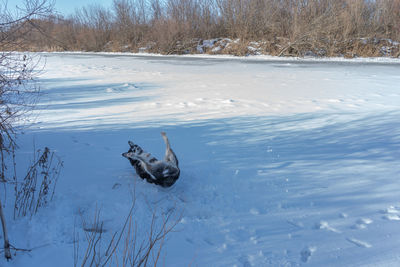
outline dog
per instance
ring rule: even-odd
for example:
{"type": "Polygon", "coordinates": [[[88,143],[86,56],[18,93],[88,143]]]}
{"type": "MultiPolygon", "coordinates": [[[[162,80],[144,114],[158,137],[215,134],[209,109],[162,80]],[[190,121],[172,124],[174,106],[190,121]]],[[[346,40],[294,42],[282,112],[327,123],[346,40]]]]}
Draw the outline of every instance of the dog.
{"type": "Polygon", "coordinates": [[[135,168],[136,172],[141,178],[146,180],[147,182],[162,186],[163,187],[169,187],[173,185],[178,179],[180,174],[179,163],[177,158],[175,154],[171,148],[170,144],[165,132],[161,132],[162,137],[166,145],[166,149],[165,156],[163,160],[158,160],[149,153],[145,152],[139,145],[135,144],[131,141],[128,141],[130,148],[128,152],[122,153],[122,156],[128,159],[133,167],[135,168]]]}

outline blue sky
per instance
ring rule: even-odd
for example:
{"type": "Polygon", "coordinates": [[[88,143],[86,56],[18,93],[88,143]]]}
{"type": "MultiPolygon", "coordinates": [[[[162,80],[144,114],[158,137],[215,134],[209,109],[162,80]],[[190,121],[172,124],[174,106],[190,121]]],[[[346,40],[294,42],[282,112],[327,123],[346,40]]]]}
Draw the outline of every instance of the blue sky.
{"type": "MultiPolygon", "coordinates": [[[[54,1],[55,3],[55,7],[56,11],[57,11],[63,15],[67,15],[71,14],[76,10],[74,9],[78,8],[92,4],[97,4],[101,5],[105,7],[111,7],[113,0],[48,0],[49,2],[54,1]]],[[[24,1],[22,0],[8,0],[8,8],[12,10],[17,5],[21,6],[24,1]]]]}
{"type": "Polygon", "coordinates": [[[101,5],[105,7],[111,7],[113,1],[111,0],[61,0],[55,0],[55,9],[59,12],[64,15],[66,15],[70,14],[74,12],[76,8],[78,8],[92,4],[97,4],[101,5]]]}

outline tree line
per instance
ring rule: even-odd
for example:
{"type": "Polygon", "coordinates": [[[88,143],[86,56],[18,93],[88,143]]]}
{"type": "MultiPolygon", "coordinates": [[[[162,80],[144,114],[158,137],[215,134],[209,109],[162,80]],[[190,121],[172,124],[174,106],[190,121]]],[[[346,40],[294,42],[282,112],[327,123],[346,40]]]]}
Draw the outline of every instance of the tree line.
{"type": "Polygon", "coordinates": [[[169,54],[196,53],[196,47],[204,40],[216,38],[228,38],[236,41],[229,48],[218,52],[241,55],[251,53],[248,49],[249,42],[258,41],[257,48],[262,54],[303,56],[309,53],[318,56],[399,56],[400,26],[400,0],[221,0],[114,0],[111,9],[98,5],[91,5],[76,10],[74,14],[67,17],[54,15],[43,18],[32,19],[33,27],[27,24],[17,30],[24,31],[25,27],[29,27],[29,31],[25,31],[24,37],[30,41],[24,49],[38,51],[92,51],[135,52],[144,47],[150,52],[169,54]],[[48,37],[43,39],[43,34],[48,37]]]}

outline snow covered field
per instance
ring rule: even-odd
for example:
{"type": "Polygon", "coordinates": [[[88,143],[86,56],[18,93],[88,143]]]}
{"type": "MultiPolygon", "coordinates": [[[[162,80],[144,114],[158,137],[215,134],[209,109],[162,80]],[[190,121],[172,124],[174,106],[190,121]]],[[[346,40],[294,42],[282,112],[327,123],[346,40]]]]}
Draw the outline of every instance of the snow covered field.
{"type": "MultiPolygon", "coordinates": [[[[79,213],[90,221],[97,207],[106,230],[105,238],[121,228],[131,206],[133,189],[136,194],[136,209],[134,217],[143,227],[151,220],[151,209],[183,211],[182,219],[167,239],[160,263],[170,266],[393,266],[400,263],[400,62],[326,62],[225,58],[74,54],[42,54],[46,61],[45,71],[39,77],[43,94],[36,111],[26,124],[32,124],[19,138],[18,164],[22,165],[29,161],[34,146],[54,149],[64,162],[54,201],[31,219],[24,218],[10,224],[10,242],[18,248],[33,248],[32,252],[18,252],[11,263],[0,259],[0,266],[72,266],[74,259],[74,231],[79,233],[80,246],[84,249],[84,236],[79,213]],[[142,181],[121,153],[128,150],[127,140],[132,140],[159,158],[163,157],[164,145],[160,135],[165,130],[180,161],[181,177],[172,188],[164,189],[142,181]]],[[[8,213],[12,213],[12,191],[9,191],[8,213]]],[[[140,237],[146,237],[146,227],[138,229],[140,237]]]]}

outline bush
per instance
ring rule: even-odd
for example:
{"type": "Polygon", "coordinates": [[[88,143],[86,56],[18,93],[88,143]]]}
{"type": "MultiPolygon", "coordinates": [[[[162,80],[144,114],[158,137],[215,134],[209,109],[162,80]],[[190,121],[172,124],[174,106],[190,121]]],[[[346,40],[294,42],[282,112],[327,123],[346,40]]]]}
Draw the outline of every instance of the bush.
{"type": "MultiPolygon", "coordinates": [[[[31,49],[38,50],[130,51],[136,52],[142,47],[151,47],[150,51],[167,54],[177,54],[196,51],[193,47],[193,40],[220,38],[241,39],[243,43],[258,40],[268,43],[263,49],[266,54],[300,56],[308,54],[320,56],[398,56],[400,36],[400,0],[367,1],[363,0],[311,0],[307,1],[287,0],[168,0],[164,1],[154,0],[149,1],[139,0],[115,0],[112,11],[99,6],[84,7],[68,18],[56,17],[46,20],[40,19],[40,30],[24,31],[31,42],[31,49]],[[383,49],[379,43],[365,46],[362,40],[366,39],[391,40],[390,49],[383,49]],[[47,39],[36,37],[46,31],[47,39]]],[[[236,54],[245,54],[243,48],[231,50],[236,54]]],[[[28,26],[20,26],[20,32],[28,26]]]]}

